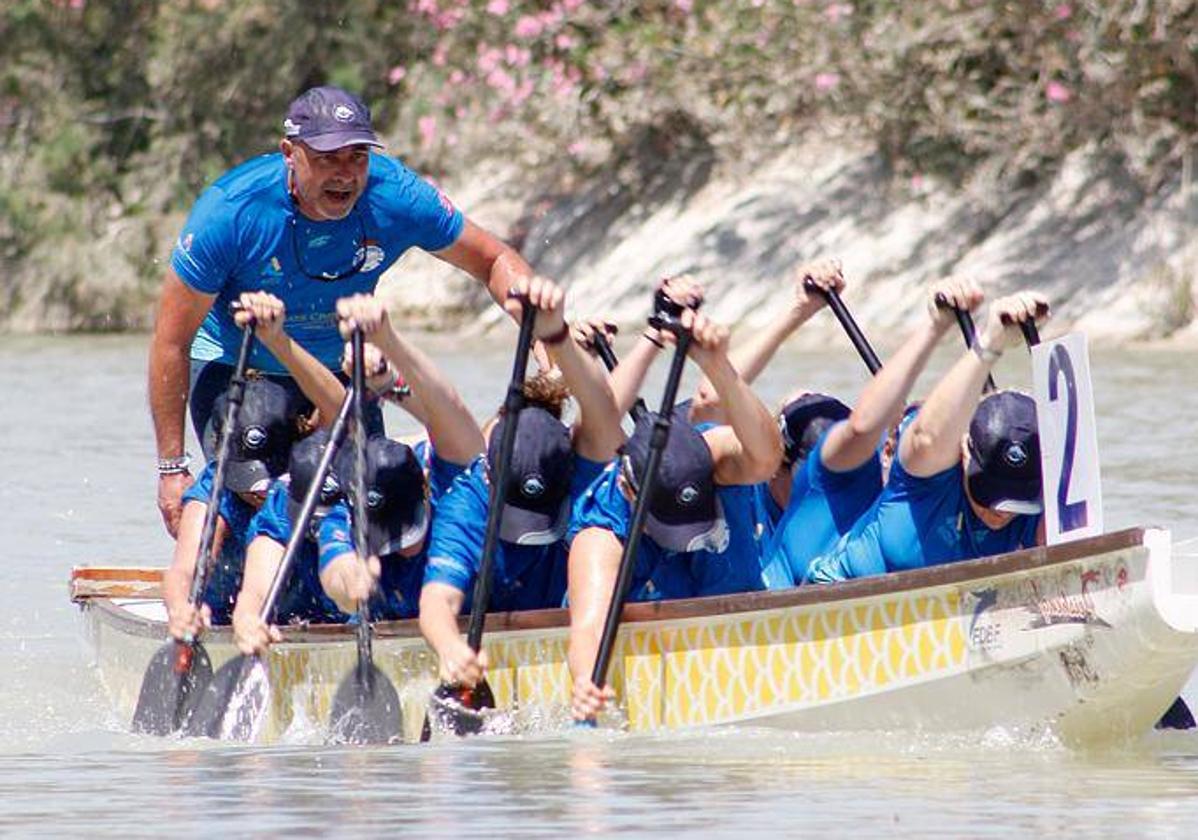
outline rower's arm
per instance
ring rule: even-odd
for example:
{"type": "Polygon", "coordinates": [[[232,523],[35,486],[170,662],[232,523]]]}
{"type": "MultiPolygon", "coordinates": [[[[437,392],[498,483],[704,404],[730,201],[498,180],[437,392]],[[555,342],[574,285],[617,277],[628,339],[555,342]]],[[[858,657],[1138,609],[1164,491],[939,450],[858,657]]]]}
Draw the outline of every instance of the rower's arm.
{"type": "Polygon", "coordinates": [[[163,575],[162,584],[163,600],[169,613],[177,613],[187,605],[196,568],[197,554],[207,506],[197,501],[191,501],[184,505],[180,521],[178,536],[171,563],[163,575]]]}
{"type": "Polygon", "coordinates": [[[452,649],[462,642],[462,635],[459,629],[457,617],[460,613],[465,600],[465,594],[459,589],[448,584],[434,581],[425,583],[421,590],[419,610],[419,626],[426,640],[440,658],[444,659],[452,649]]]}
{"type": "Polygon", "coordinates": [[[630,351],[621,359],[610,375],[610,383],[620,417],[627,414],[635,403],[642,387],[649,368],[660,352],[662,343],[659,333],[651,328],[647,328],[630,351]]]}
{"type": "Polygon", "coordinates": [[[319,412],[320,427],[331,427],[340,410],[346,390],[336,375],[284,332],[273,342],[262,341],[276,358],[290,373],[303,393],[315,405],[319,412]]]}
{"type": "Polygon", "coordinates": [[[621,416],[609,379],[602,369],[591,360],[568,334],[565,339],[548,347],[549,354],[561,370],[564,381],[578,404],[580,416],[574,427],[573,448],[581,456],[595,462],[606,462],[612,459],[625,439],[620,424],[621,416]]]}
{"type": "Polygon", "coordinates": [[[233,625],[235,640],[240,650],[245,654],[262,653],[272,641],[278,641],[279,635],[277,628],[269,627],[259,618],[275,576],[280,567],[284,554],[284,547],[274,540],[265,536],[258,536],[253,539],[247,548],[242,583],[233,612],[233,625]]]}
{"type": "Polygon", "coordinates": [[[568,665],[574,680],[590,678],[595,663],[623,549],[621,542],[610,530],[592,527],[582,530],[572,541],[568,563],[568,597],[570,626],[568,652],[568,665]]]}
{"type": "Polygon", "coordinates": [[[454,243],[447,248],[434,252],[434,256],[467,272],[484,285],[495,302],[502,308],[510,287],[521,277],[531,277],[533,273],[531,266],[511,247],[480,226],[466,218],[462,233],[454,243]]]}

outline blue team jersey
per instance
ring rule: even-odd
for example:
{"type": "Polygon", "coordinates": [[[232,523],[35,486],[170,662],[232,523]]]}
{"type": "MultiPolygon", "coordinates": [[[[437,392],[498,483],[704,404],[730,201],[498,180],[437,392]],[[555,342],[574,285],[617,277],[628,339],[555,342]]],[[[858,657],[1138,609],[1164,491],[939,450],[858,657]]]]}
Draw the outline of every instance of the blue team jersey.
{"type": "MultiPolygon", "coordinates": [[[[309,536],[301,542],[275,609],[273,620],[281,624],[296,622],[341,623],[348,618],[324,592],[319,582],[317,545],[309,536]]],[[[259,536],[268,538],[285,547],[290,540],[293,524],[288,508],[289,492],[285,481],[274,482],[262,507],[252,521],[249,530],[250,541],[259,536]]]]}
{"type": "Polygon", "coordinates": [[[896,457],[892,465],[888,484],[876,501],[831,551],[813,560],[807,574],[808,581],[821,583],[905,570],[994,555],[1035,545],[1040,515],[1017,515],[1003,529],[991,530],[973,512],[963,487],[963,470],[960,464],[928,477],[910,476],[896,457]]]}
{"type": "MultiPolygon", "coordinates": [[[[427,537],[420,552],[410,557],[394,554],[380,558],[381,571],[377,590],[370,603],[371,616],[376,619],[393,620],[413,618],[418,615],[420,592],[429,555],[429,541],[427,537]]],[[[412,447],[417,457],[426,468],[429,485],[430,515],[430,532],[434,534],[447,491],[463,471],[463,467],[440,458],[426,441],[420,441],[412,447]]],[[[319,537],[319,569],[323,569],[339,556],[355,551],[351,514],[347,505],[342,502],[334,506],[321,523],[319,537]]]]}
{"type": "MultiPolygon", "coordinates": [[[[662,547],[646,534],[642,534],[638,543],[628,601],[651,601],[763,590],[767,584],[761,567],[761,553],[757,545],[758,517],[754,486],[717,486],[717,493],[728,528],[728,542],[722,551],[673,552],[662,547]]],[[[586,528],[598,528],[609,531],[623,543],[627,540],[632,516],[632,506],[619,487],[619,461],[611,463],[576,503],[568,537],[570,541],[586,528]]]]}
{"type": "Polygon", "coordinates": [[[876,450],[865,463],[852,470],[841,472],[831,470],[822,462],[822,452],[827,436],[826,431],[793,475],[789,502],[767,551],[769,562],[787,566],[794,586],[802,582],[812,559],[830,551],[877,499],[882,491],[882,471],[880,458],[876,450]]]}
{"type": "MultiPolygon", "coordinates": [[[[413,246],[434,252],[454,244],[464,227],[464,216],[435,188],[393,158],[371,153],[366,189],[345,220],[315,222],[298,213],[287,187],[286,167],[281,153],[271,153],[249,160],[226,173],[199,196],[172,252],[171,266],[189,288],[218,296],[192,343],[192,360],[235,362],[240,336],[227,305],[245,291],[265,291],[282,298],[287,310],[286,330],[297,342],[330,368],[338,368],[342,346],[335,319],[334,301],[351,294],[373,292],[381,274],[413,246]],[[347,278],[329,281],[316,278],[322,273],[339,274],[361,262],[361,270],[347,278]]],[[[270,373],[286,373],[265,347],[254,346],[250,366],[270,373]]]]}
{"type": "MultiPolygon", "coordinates": [[[[210,571],[201,600],[211,608],[213,624],[223,625],[231,623],[232,611],[242,580],[246,547],[251,538],[248,533],[256,511],[233,492],[226,489],[221,493],[217,511],[227,528],[213,567],[210,571]]],[[[197,502],[207,506],[212,496],[215,461],[207,465],[183,496],[183,503],[197,502]]]]}
{"type": "MultiPolygon", "coordinates": [[[[445,583],[465,593],[463,611],[469,611],[474,583],[481,564],[490,496],[485,457],[479,457],[456,481],[442,502],[435,519],[424,583],[445,583]]],[[[547,545],[519,545],[499,540],[493,565],[492,592],[488,606],[490,611],[513,611],[561,606],[565,595],[567,576],[568,543],[563,539],[547,545]]],[[[571,508],[607,465],[575,455],[569,497],[571,508]]]]}

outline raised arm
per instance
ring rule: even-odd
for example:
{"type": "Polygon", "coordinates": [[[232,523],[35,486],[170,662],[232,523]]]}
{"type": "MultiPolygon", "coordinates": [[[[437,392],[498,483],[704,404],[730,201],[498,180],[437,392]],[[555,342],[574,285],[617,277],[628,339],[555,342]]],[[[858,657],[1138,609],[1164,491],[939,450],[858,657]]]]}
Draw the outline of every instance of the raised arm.
{"type": "MultiPolygon", "coordinates": [[[[578,404],[580,416],[573,429],[573,447],[579,455],[592,461],[603,462],[611,460],[624,439],[620,423],[620,414],[608,378],[602,370],[594,364],[572,338],[565,317],[565,291],[547,278],[519,279],[513,289],[538,310],[533,335],[545,344],[552,359],[561,370],[563,379],[578,404]]],[[[521,306],[519,299],[509,299],[508,308],[521,306]]]]}
{"type": "Polygon", "coordinates": [[[942,297],[953,306],[969,311],[977,307],[985,298],[979,286],[970,280],[950,279],[933,285],[927,296],[928,320],[921,324],[864,388],[847,422],[835,425],[828,433],[821,450],[821,458],[824,465],[833,471],[844,472],[854,469],[867,461],[876,450],[881,434],[899,421],[910,390],[923,369],[936,345],[954,323],[953,310],[937,305],[937,298],[942,297]]]}
{"type": "Polygon", "coordinates": [[[369,295],[357,295],[337,301],[337,308],[343,334],[348,336],[356,326],[361,328],[366,339],[378,347],[386,359],[402,371],[406,382],[420,402],[427,417],[426,427],[439,457],[451,463],[465,465],[484,450],[485,444],[477,423],[456,390],[427,356],[392,327],[386,309],[381,300],[369,295]]]}
{"type": "MultiPolygon", "coordinates": [[[[841,292],[845,285],[840,260],[822,259],[799,267],[795,273],[793,298],[787,306],[761,330],[755,331],[749,339],[733,348],[728,355],[731,363],[745,383],[751,384],[763,371],[784,341],[826,304],[825,296],[807,290],[805,281],[809,279],[821,288],[841,292]]],[[[697,387],[690,415],[693,422],[727,423],[728,418],[712,382],[706,376],[697,387]]]]}
{"type": "Polygon", "coordinates": [[[512,285],[517,279],[531,277],[534,271],[523,258],[511,247],[480,226],[466,218],[464,229],[456,241],[447,248],[434,252],[434,256],[467,272],[483,284],[495,302],[502,308],[512,285]]]}
{"type": "MultiPolygon", "coordinates": [[[[184,454],[184,420],[190,384],[190,346],[199,326],[210,309],[216,296],[196,292],[183,283],[173,269],[168,268],[160,296],[151,343],[148,370],[148,394],[159,460],[181,458],[184,454]]],[[[184,468],[176,472],[159,473],[157,503],[166,528],[172,537],[177,536],[183,494],[192,481],[191,476],[184,468]]]]}
{"type": "Polygon", "coordinates": [[[777,423],[769,411],[733,367],[727,353],[729,332],[726,327],[711,322],[702,315],[687,308],[681,317],[683,327],[690,330],[693,337],[689,352],[712,384],[724,407],[728,418],[728,426],[719,426],[704,433],[715,463],[715,482],[723,485],[750,484],[767,480],[777,471],[782,459],[783,445],[777,423]]]}
{"type": "Polygon", "coordinates": [[[1048,300],[1039,293],[1026,291],[995,300],[989,311],[986,324],[974,348],[966,351],[929,394],[912,424],[901,437],[898,456],[903,468],[912,475],[926,477],[944,471],[961,459],[961,446],[987,378],[994,364],[1006,348],[1022,341],[1020,323],[1048,315],[1048,300]]]}

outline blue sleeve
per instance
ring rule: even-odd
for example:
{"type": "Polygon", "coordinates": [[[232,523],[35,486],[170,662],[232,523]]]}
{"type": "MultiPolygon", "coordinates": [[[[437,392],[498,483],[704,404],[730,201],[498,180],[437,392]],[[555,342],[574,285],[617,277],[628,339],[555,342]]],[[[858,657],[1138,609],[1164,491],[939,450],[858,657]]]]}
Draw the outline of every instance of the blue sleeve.
{"type": "Polygon", "coordinates": [[[326,514],[319,527],[319,568],[321,572],[335,559],[343,554],[355,552],[352,536],[352,528],[348,506],[343,502],[339,502],[326,514]]]}
{"type": "Polygon", "coordinates": [[[455,243],[461,234],[465,223],[465,217],[453,204],[445,193],[398,161],[379,155],[372,155],[372,159],[379,158],[392,168],[388,173],[384,168],[384,176],[390,189],[386,190],[388,210],[394,213],[393,223],[404,225],[410,242],[429,252],[441,250],[455,243]]]}
{"type": "Polygon", "coordinates": [[[571,543],[576,535],[587,528],[599,528],[611,531],[621,541],[626,540],[632,507],[621,491],[618,483],[619,471],[614,462],[607,467],[602,475],[592,483],[574,505],[566,538],[567,543],[571,543]]]}
{"type": "Polygon", "coordinates": [[[461,474],[441,500],[433,520],[424,579],[424,583],[444,583],[464,592],[470,592],[481,556],[485,534],[488,494],[482,472],[485,468],[483,460],[477,458],[469,470],[461,474]]]}
{"type": "Polygon", "coordinates": [[[599,462],[590,460],[579,455],[575,454],[573,460],[573,469],[569,491],[569,496],[572,504],[576,502],[604,471],[609,462],[599,462]]]}
{"type": "Polygon", "coordinates": [[[247,543],[258,536],[264,536],[285,545],[289,541],[292,527],[287,508],[288,491],[286,485],[276,480],[261,509],[252,518],[248,531],[247,543]]]}
{"type": "Polygon", "coordinates": [[[445,460],[439,457],[434,449],[429,460],[428,471],[428,480],[431,500],[435,503],[447,492],[459,475],[461,475],[466,471],[466,467],[445,460]]]}
{"type": "Polygon", "coordinates": [[[923,501],[943,496],[954,491],[960,485],[961,467],[959,463],[931,476],[919,477],[908,474],[900,459],[896,457],[892,464],[889,479],[882,496],[883,503],[895,501],[923,501]]]}
{"type": "Polygon", "coordinates": [[[840,492],[847,489],[876,486],[877,490],[881,491],[881,460],[876,448],[864,463],[857,467],[846,471],[836,471],[829,468],[823,461],[822,457],[824,445],[832,426],[822,434],[803,466],[810,487],[821,489],[828,493],[840,492]]]}
{"type": "Polygon", "coordinates": [[[237,239],[235,227],[236,218],[228,206],[223,190],[215,186],[207,188],[196,201],[172,252],[171,267],[187,286],[201,293],[216,294],[222,290],[226,282],[233,274],[237,264],[237,239]]]}
{"type": "Polygon", "coordinates": [[[214,461],[208,463],[193,483],[185,492],[182,498],[183,503],[195,501],[207,505],[211,498],[215,465],[214,461]]]}

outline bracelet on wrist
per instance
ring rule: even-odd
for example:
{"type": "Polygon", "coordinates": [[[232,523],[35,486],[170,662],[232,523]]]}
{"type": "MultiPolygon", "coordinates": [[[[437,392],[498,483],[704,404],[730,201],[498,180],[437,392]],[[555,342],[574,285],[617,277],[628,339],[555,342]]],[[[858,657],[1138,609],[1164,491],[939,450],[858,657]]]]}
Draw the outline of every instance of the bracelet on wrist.
{"type": "Polygon", "coordinates": [[[971,348],[973,351],[983,363],[990,364],[994,363],[1003,355],[1001,350],[997,351],[984,346],[981,344],[980,340],[975,340],[971,348]]]}
{"type": "Polygon", "coordinates": [[[648,331],[642,332],[642,337],[654,345],[659,349],[664,349],[665,345],[660,339],[648,331]]]}
{"type": "Polygon", "coordinates": [[[557,332],[549,336],[543,337],[539,340],[544,344],[548,346],[558,345],[565,341],[570,336],[570,324],[564,320],[562,326],[557,332]]]}
{"type": "Polygon", "coordinates": [[[178,474],[184,474],[189,472],[189,467],[192,461],[190,454],[185,452],[184,455],[166,458],[159,458],[157,462],[157,471],[160,476],[178,474]]]}

